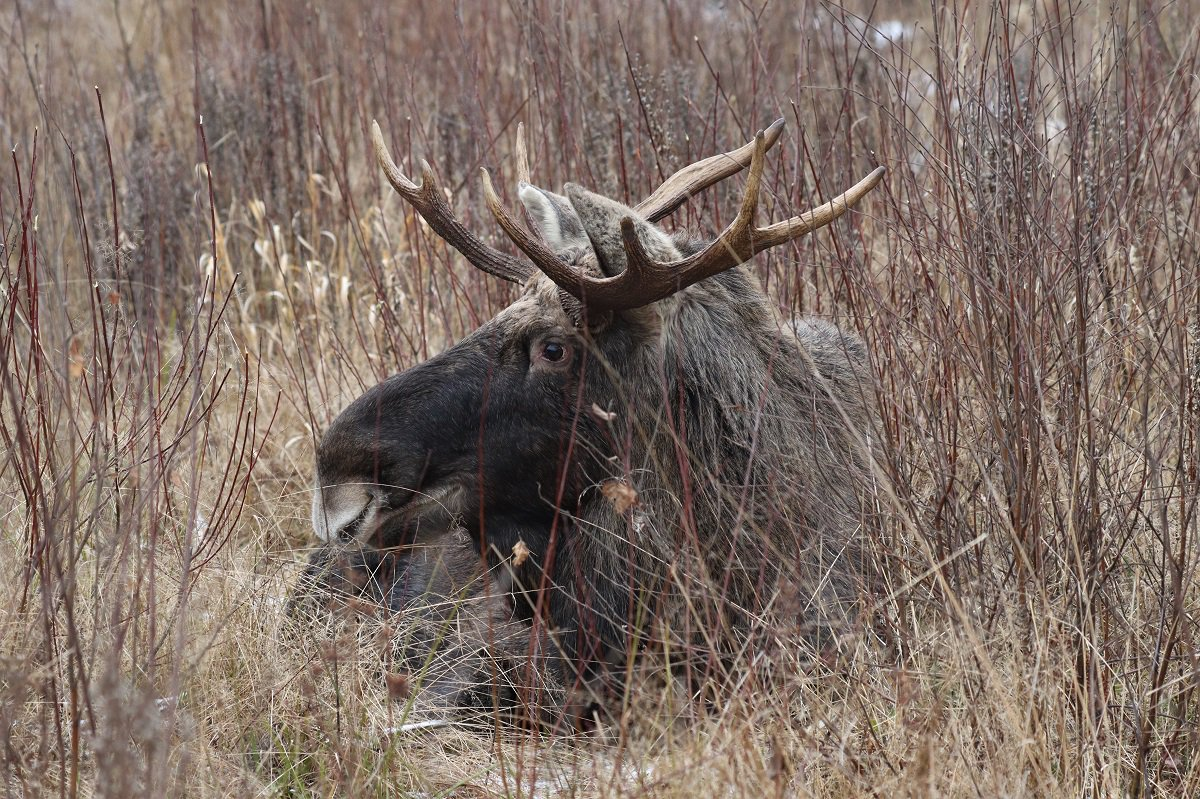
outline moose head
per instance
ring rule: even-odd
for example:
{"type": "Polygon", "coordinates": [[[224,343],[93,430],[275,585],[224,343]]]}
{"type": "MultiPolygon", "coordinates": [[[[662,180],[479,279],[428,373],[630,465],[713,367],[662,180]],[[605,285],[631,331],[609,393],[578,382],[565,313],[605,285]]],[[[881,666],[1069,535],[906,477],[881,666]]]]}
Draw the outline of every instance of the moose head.
{"type": "Polygon", "coordinates": [[[738,267],[762,250],[794,240],[836,219],[861,200],[884,176],[882,166],[833,201],[804,214],[762,228],[755,224],[766,153],[783,131],[781,119],[740,148],[687,166],[633,208],[568,183],[562,196],[530,185],[523,151],[518,152],[519,196],[538,231],[534,234],[506,210],[483,171],[485,201],[524,260],[485,245],[456,220],[428,163],[416,185],[394,164],[376,124],[372,132],[378,159],[390,183],[442,238],[482,271],[523,287],[518,299],[454,347],[367,390],[337,417],[319,442],[312,523],[319,538],[393,550],[417,546],[451,529],[464,529],[492,566],[506,565],[516,614],[552,630],[566,658],[577,663],[618,662],[655,625],[673,635],[690,626],[682,617],[689,592],[717,598],[704,623],[734,637],[757,617],[785,614],[806,629],[827,629],[845,610],[869,485],[871,409],[863,343],[823,321],[781,322],[750,272],[738,267]],[[737,217],[710,243],[669,235],[655,225],[694,194],[750,166],[745,192],[737,217]]]}

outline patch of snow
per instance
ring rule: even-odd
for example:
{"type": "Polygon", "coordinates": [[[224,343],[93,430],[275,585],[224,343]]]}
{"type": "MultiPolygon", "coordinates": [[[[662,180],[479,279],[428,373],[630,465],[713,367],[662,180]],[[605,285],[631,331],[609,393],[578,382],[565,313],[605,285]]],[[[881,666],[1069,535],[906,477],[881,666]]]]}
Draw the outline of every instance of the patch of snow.
{"type": "Polygon", "coordinates": [[[393,727],[387,727],[382,730],[382,734],[387,736],[441,727],[450,725],[450,721],[443,719],[430,719],[421,721],[412,722],[393,727]]]}
{"type": "Polygon", "coordinates": [[[912,38],[914,31],[913,25],[896,20],[887,20],[876,25],[870,32],[872,44],[877,47],[889,46],[895,43],[899,43],[912,38]]]}

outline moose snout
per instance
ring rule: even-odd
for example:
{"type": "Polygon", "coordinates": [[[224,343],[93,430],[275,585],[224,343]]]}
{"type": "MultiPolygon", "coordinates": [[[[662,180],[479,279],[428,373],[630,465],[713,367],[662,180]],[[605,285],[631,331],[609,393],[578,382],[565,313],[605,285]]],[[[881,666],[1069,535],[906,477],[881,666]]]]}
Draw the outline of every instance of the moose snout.
{"type": "Polygon", "coordinates": [[[312,510],[312,526],[317,537],[326,543],[359,537],[362,532],[370,529],[380,505],[379,499],[369,490],[369,486],[361,483],[343,483],[323,486],[319,485],[314,492],[312,510]]]}

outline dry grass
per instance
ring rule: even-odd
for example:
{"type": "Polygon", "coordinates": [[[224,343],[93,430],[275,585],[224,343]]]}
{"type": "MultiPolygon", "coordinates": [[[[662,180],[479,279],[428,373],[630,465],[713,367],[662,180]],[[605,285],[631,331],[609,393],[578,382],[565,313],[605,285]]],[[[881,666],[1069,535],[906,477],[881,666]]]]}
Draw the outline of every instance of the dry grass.
{"type": "MultiPolygon", "coordinates": [[[[1196,515],[1200,337],[1199,18],[1193,4],[977,3],[955,9],[895,4],[556,3],[347,3],[321,10],[298,3],[19,2],[0,10],[0,139],[15,148],[0,185],[0,576],[0,739],[5,795],[637,796],[901,795],[1179,796],[1200,794],[1196,515]],[[784,312],[830,315],[870,341],[883,413],[886,530],[875,553],[889,565],[889,595],[879,602],[896,645],[886,655],[864,642],[839,664],[796,676],[772,695],[734,695],[680,723],[669,698],[641,695],[603,740],[445,730],[391,736],[408,706],[390,701],[368,647],[294,646],[281,607],[310,539],[307,516],[314,435],[363,388],[438,351],[507,304],[513,290],[472,270],[427,231],[385,186],[366,149],[369,120],[378,117],[401,158],[435,162],[465,223],[492,237],[473,176],[481,165],[510,182],[517,121],[531,133],[535,180],[552,187],[571,179],[620,198],[639,198],[679,165],[737,142],[782,114],[790,127],[770,169],[768,212],[776,218],[828,196],[879,161],[891,176],[856,216],[753,265],[784,312]]],[[[741,185],[736,180],[684,208],[678,223],[711,232],[726,221],[741,185]]]]}

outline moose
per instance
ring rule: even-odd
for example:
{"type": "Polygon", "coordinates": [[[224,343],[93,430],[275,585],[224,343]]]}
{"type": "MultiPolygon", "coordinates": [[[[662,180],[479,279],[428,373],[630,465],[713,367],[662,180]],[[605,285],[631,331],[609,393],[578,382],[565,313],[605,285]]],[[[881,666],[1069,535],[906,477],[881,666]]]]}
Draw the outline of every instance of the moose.
{"type": "MultiPolygon", "coordinates": [[[[393,612],[422,618],[457,635],[438,691],[456,701],[496,670],[477,665],[490,657],[533,665],[553,704],[565,702],[572,686],[604,684],[657,643],[683,655],[685,670],[713,675],[737,652],[784,640],[818,648],[833,646],[856,623],[871,571],[862,552],[873,508],[874,397],[863,340],[820,319],[782,320],[744,262],[828,224],[856,205],[885,175],[881,166],[830,203],[764,228],[755,224],[766,154],[783,132],[782,118],[739,148],[686,166],[633,208],[569,183],[560,195],[532,186],[523,147],[518,146],[518,195],[536,232],[507,210],[482,169],[484,199],[499,226],[524,257],[512,256],[481,241],[456,219],[431,168],[422,161],[422,181],[414,184],[393,162],[378,124],[371,127],[376,156],[389,182],[437,234],[479,270],[520,286],[519,298],[454,347],[369,389],[336,417],[317,444],[312,526],[324,545],[311,560],[306,585],[367,597],[393,612]],[[746,186],[736,218],[711,242],[666,232],[656,225],[694,195],[748,167],[746,186]]],[[[427,636],[406,651],[414,658],[437,636],[427,636]]]]}

